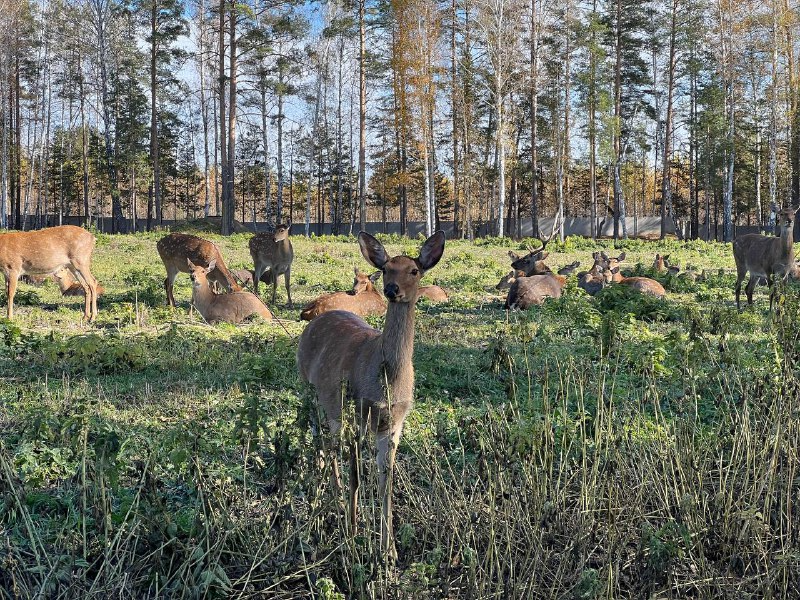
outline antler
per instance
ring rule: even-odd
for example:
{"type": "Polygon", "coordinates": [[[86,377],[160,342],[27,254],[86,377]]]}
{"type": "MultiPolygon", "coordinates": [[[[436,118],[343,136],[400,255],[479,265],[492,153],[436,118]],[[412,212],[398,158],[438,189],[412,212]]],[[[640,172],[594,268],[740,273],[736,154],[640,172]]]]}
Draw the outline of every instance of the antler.
{"type": "Polygon", "coordinates": [[[563,224],[563,214],[558,210],[554,217],[553,226],[550,235],[546,239],[538,238],[542,245],[538,250],[544,250],[546,246],[552,239],[557,231],[560,231],[561,227],[563,224]],[[559,224],[559,217],[561,217],[561,221],[559,224]]]}

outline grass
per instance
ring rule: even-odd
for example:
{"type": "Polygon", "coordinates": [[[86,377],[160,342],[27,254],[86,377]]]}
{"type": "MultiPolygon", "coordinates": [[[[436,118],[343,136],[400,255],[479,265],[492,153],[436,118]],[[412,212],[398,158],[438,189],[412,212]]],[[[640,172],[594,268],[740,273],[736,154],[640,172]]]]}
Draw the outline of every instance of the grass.
{"type": "MultiPolygon", "coordinates": [[[[353,532],[346,518],[347,493],[330,488],[328,470],[319,466],[309,424],[311,392],[298,379],[293,357],[302,327],[279,285],[276,312],[283,324],[207,325],[188,312],[189,284],[185,274],[176,281],[177,310],[164,308],[163,271],[154,246],[160,234],[99,236],[93,271],[107,289],[95,326],[80,322],[82,299],[61,298],[55,285],[21,288],[14,322],[0,321],[0,598],[47,597],[462,598],[784,598],[800,596],[800,478],[798,474],[800,337],[798,290],[790,287],[778,314],[768,314],[766,293],[757,291],[755,306],[738,313],[733,304],[733,264],[729,244],[626,242],[627,264],[635,273],[646,273],[656,251],[713,273],[705,283],[661,276],[669,298],[655,301],[614,288],[593,300],[571,283],[562,298],[525,312],[505,312],[493,286],[509,269],[507,251],[525,248],[512,240],[448,241],[444,258],[424,279],[451,291],[450,303],[418,305],[416,352],[417,400],[399,449],[394,494],[399,564],[388,568],[378,548],[379,507],[370,439],[362,449],[364,473],[359,527],[353,532]]],[[[350,287],[353,265],[367,269],[353,238],[294,239],[293,296],[298,306],[325,292],[350,287]]],[[[554,244],[549,264],[588,263],[591,250],[609,245],[573,238],[554,244]]],[[[250,266],[246,235],[210,237],[219,244],[230,268],[250,266]]],[[[389,253],[415,252],[420,242],[386,237],[389,253]]]]}

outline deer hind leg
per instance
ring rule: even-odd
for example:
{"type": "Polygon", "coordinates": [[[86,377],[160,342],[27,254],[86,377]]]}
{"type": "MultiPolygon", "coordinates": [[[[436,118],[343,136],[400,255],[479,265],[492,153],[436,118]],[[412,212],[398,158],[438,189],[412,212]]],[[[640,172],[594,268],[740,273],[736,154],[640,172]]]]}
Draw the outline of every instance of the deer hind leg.
{"type": "Polygon", "coordinates": [[[759,277],[751,274],[745,289],[748,305],[753,305],[753,293],[756,286],[759,280],[759,277]]]}
{"type": "Polygon", "coordinates": [[[387,552],[388,559],[394,561],[397,557],[393,534],[392,503],[393,473],[397,446],[401,435],[401,428],[397,427],[392,430],[379,431],[376,439],[377,451],[378,477],[379,491],[382,501],[381,534],[381,548],[387,552]]]}
{"type": "Polygon", "coordinates": [[[164,283],[165,287],[166,296],[167,296],[166,302],[167,306],[175,307],[176,305],[173,293],[174,286],[174,282],[178,273],[178,271],[169,267],[167,270],[167,276],[164,283]]]}
{"type": "Polygon", "coordinates": [[[74,262],[68,267],[84,290],[85,300],[85,307],[84,314],[88,321],[94,321],[98,313],[97,304],[97,283],[90,271],[88,264],[82,261],[74,262]]]}

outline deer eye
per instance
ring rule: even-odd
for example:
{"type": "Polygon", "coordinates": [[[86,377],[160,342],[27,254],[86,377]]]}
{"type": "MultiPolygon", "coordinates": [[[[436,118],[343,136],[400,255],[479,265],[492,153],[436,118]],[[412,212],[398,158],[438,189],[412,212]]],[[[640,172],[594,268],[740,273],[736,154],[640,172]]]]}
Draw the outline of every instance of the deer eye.
{"type": "Polygon", "coordinates": [[[419,274],[419,270],[416,268],[415,268],[411,270],[411,274],[415,276],[419,274]]]}

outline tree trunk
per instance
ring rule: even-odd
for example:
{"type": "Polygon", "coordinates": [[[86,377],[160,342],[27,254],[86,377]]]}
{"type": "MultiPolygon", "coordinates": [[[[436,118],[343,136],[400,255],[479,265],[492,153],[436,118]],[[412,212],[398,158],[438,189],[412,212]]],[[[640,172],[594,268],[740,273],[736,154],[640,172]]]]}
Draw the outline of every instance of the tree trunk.
{"type": "Polygon", "coordinates": [[[155,225],[160,226],[162,222],[162,206],[160,178],[160,169],[157,116],[157,24],[158,4],[157,0],[151,0],[151,36],[150,59],[151,111],[150,142],[150,149],[152,172],[152,192],[155,211],[155,225]]]}
{"type": "Polygon", "coordinates": [[[361,230],[366,231],[366,113],[366,87],[365,42],[366,31],[365,22],[365,0],[359,0],[358,6],[359,32],[359,157],[358,161],[359,183],[359,214],[361,230]]]}
{"type": "MultiPolygon", "coordinates": [[[[672,197],[670,181],[670,169],[672,152],[673,102],[675,74],[677,59],[676,37],[677,31],[677,20],[678,0],[672,0],[671,21],[669,48],[669,58],[667,78],[667,103],[665,119],[664,144],[662,169],[661,192],[661,227],[660,238],[665,239],[667,232],[667,215],[672,216],[672,197]]],[[[676,228],[676,234],[681,237],[680,231],[676,228]]]]}

